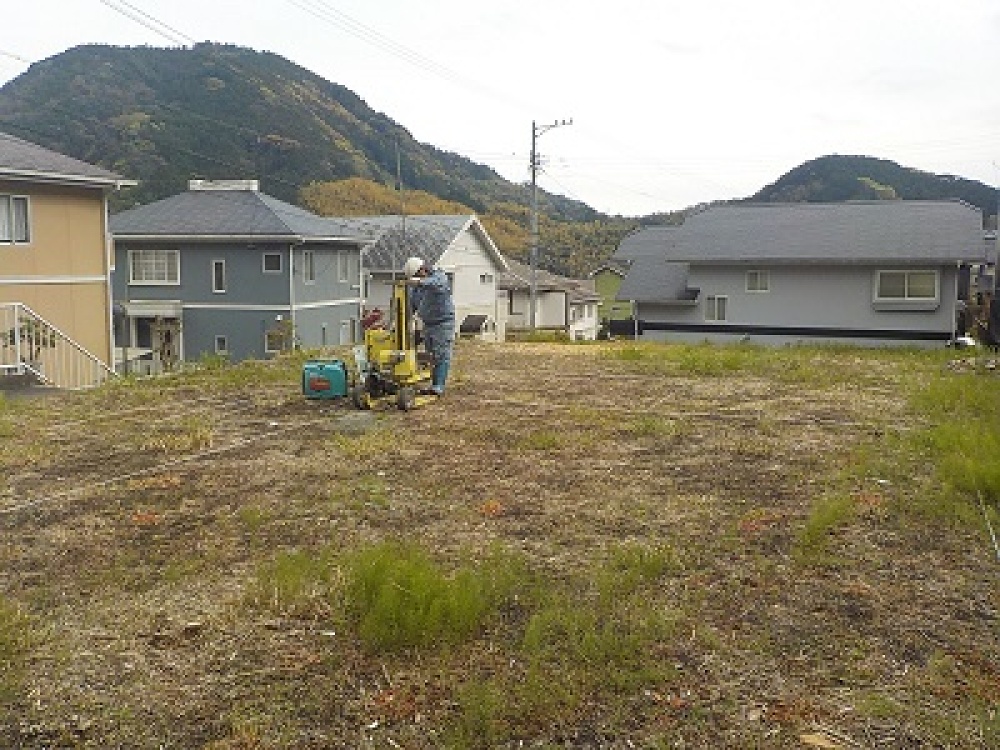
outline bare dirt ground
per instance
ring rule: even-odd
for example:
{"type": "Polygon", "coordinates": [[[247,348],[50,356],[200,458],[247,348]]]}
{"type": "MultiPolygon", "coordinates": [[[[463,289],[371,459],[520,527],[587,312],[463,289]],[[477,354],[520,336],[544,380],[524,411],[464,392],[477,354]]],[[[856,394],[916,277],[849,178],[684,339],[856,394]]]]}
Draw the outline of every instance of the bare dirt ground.
{"type": "MultiPolygon", "coordinates": [[[[836,374],[814,382],[747,371],[701,375],[608,354],[615,347],[460,343],[451,391],[439,402],[411,412],[355,412],[348,403],[303,400],[294,366],[273,366],[263,378],[182,376],[30,401],[8,401],[0,423],[0,594],[26,617],[32,633],[17,688],[0,706],[0,746],[14,748],[694,747],[985,748],[1000,742],[1000,573],[982,526],[909,515],[904,509],[934,481],[918,461],[877,473],[856,471],[916,424],[898,387],[899,361],[829,353],[836,374]],[[469,643],[429,652],[374,654],[320,613],[298,616],[249,599],[258,569],[281,551],[354,548],[388,539],[412,540],[446,563],[499,546],[522,556],[541,578],[571,587],[619,544],[671,549],[677,563],[642,595],[671,625],[668,636],[644,646],[643,661],[656,666],[646,683],[582,688],[577,700],[552,704],[518,694],[515,714],[494,705],[478,738],[452,730],[470,720],[462,696],[475,684],[491,685],[500,701],[527,681],[517,644],[525,613],[514,613],[469,643]],[[848,497],[850,511],[809,547],[802,537],[820,499],[848,497]]],[[[552,669],[553,691],[568,676],[552,669]]]]}

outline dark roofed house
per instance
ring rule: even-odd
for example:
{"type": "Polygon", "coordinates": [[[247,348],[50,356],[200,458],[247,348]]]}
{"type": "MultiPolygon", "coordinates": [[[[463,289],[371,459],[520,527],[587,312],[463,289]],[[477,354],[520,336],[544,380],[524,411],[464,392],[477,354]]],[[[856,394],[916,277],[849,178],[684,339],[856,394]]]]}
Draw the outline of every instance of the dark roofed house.
{"type": "Polygon", "coordinates": [[[944,344],[954,337],[957,314],[958,281],[962,268],[982,255],[982,218],[979,210],[959,201],[871,201],[828,204],[740,204],[713,206],[689,217],[684,224],[666,231],[644,230],[623,242],[632,256],[630,267],[617,295],[620,301],[635,301],[639,329],[645,336],[677,340],[754,340],[767,342],[834,341],[867,343],[944,344]]]}
{"type": "Polygon", "coordinates": [[[113,349],[111,334],[109,234],[107,220],[109,194],[120,187],[135,184],[112,172],[4,133],[0,133],[0,333],[9,344],[0,348],[0,374],[15,373],[22,377],[28,367],[38,380],[63,387],[85,387],[99,383],[112,373],[113,349]],[[37,338],[46,345],[27,347],[16,332],[48,330],[49,334],[37,338]]]}
{"type": "MultiPolygon", "coordinates": [[[[535,328],[542,330],[555,330],[564,332],[570,340],[595,340],[598,333],[598,308],[601,298],[595,287],[594,281],[568,278],[540,269],[535,269],[535,328]]],[[[506,297],[507,325],[514,330],[528,328],[531,322],[530,315],[532,272],[530,266],[509,259],[509,270],[500,276],[498,287],[506,297]]]]}
{"type": "Polygon", "coordinates": [[[361,258],[363,248],[375,239],[375,233],[354,221],[324,218],[261,193],[255,180],[214,182],[192,180],[186,192],[114,215],[111,220],[116,260],[113,289],[117,315],[116,332],[121,358],[133,361],[131,369],[155,371],[177,360],[195,360],[204,355],[222,355],[236,360],[265,357],[296,344],[307,348],[348,344],[360,340],[362,297],[361,258]]]}

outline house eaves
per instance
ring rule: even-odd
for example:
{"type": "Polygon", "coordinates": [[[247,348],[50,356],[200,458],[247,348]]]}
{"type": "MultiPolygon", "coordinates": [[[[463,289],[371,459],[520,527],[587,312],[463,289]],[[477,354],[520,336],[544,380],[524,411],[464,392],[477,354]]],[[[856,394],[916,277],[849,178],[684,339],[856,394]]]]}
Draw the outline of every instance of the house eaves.
{"type": "Polygon", "coordinates": [[[138,184],[105,169],[24,140],[0,131],[0,179],[10,181],[55,184],[107,189],[113,189],[138,184]]]}
{"type": "Polygon", "coordinates": [[[67,185],[117,190],[126,187],[133,187],[139,182],[116,177],[102,178],[80,175],[25,171],[0,170],[0,180],[15,182],[28,182],[38,184],[48,184],[67,185]]]}

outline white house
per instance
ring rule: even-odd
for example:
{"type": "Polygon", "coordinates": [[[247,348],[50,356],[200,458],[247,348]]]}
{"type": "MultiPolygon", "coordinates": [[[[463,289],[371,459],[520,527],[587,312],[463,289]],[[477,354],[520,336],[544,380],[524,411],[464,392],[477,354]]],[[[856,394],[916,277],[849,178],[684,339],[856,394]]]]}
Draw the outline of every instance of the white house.
{"type": "Polygon", "coordinates": [[[470,325],[474,325],[474,334],[488,340],[502,341],[505,337],[503,312],[497,299],[497,279],[499,274],[507,270],[507,263],[476,215],[430,215],[408,216],[385,216],[357,217],[351,220],[367,232],[373,232],[378,239],[367,248],[362,260],[362,271],[365,282],[366,309],[379,308],[386,311],[391,298],[391,286],[394,280],[402,277],[402,267],[408,257],[416,256],[447,273],[452,283],[453,298],[456,310],[456,325],[466,333],[470,325]]]}
{"type": "MultiPolygon", "coordinates": [[[[599,326],[599,307],[601,300],[593,280],[581,280],[565,277],[535,268],[535,329],[564,331],[570,340],[596,340],[599,326]]],[[[529,328],[531,321],[530,311],[532,271],[530,267],[520,262],[508,260],[509,270],[500,276],[499,284],[502,303],[506,306],[508,326],[512,328],[529,328]]]]}

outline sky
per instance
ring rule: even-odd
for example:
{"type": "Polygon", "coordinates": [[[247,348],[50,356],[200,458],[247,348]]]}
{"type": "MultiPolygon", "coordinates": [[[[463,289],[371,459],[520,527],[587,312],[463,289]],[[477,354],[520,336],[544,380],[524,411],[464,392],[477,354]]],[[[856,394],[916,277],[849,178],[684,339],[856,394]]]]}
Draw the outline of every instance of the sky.
{"type": "Polygon", "coordinates": [[[29,65],[81,44],[176,47],[207,40],[274,52],[348,89],[410,131],[416,139],[489,166],[511,181],[529,182],[533,132],[541,159],[538,186],[612,214],[635,216],[682,209],[703,202],[749,196],[805,161],[829,154],[874,156],[917,169],[1000,185],[1000,1],[987,0],[493,0],[36,0],[19,4],[11,31],[0,39],[0,86],[24,72],[29,65]]]}

